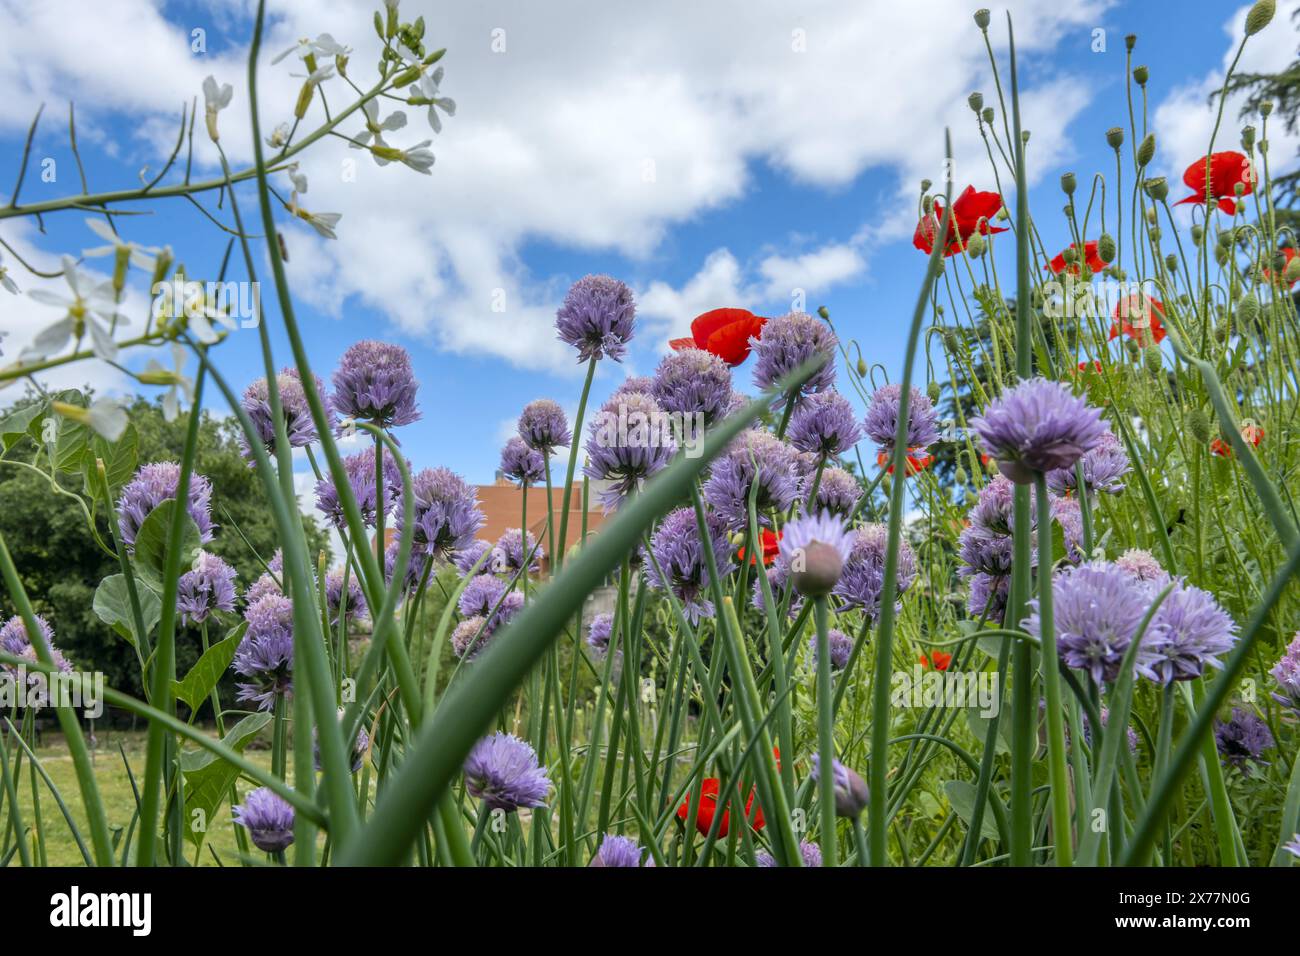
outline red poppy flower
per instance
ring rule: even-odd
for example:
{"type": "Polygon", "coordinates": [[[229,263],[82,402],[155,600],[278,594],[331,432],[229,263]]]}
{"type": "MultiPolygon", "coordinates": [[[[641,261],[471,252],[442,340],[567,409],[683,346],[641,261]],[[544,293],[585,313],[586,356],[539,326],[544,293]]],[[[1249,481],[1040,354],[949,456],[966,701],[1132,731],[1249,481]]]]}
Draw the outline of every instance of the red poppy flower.
{"type": "MultiPolygon", "coordinates": [[[[1099,257],[1097,241],[1087,241],[1084,247],[1084,259],[1092,273],[1102,273],[1105,269],[1107,264],[1099,257]]],[[[1045,268],[1049,269],[1055,274],[1059,274],[1067,268],[1064,251],[1050,261],[1045,268]]],[[[1071,275],[1080,275],[1081,269],[1078,260],[1068,266],[1068,270],[1071,275]]],[[[1077,249],[1077,244],[1071,244],[1070,249],[1077,249]]]]}
{"type": "MultiPolygon", "coordinates": [[[[1286,269],[1297,255],[1297,250],[1289,245],[1278,250],[1284,259],[1282,271],[1283,278],[1279,281],[1285,281],[1284,277],[1286,269]]],[[[1264,278],[1268,280],[1273,280],[1273,275],[1270,269],[1266,268],[1262,270],[1264,278]]],[[[1288,283],[1289,287],[1294,287],[1299,278],[1288,283]]]]}
{"type": "Polygon", "coordinates": [[[750,352],[750,337],[759,337],[766,318],[741,308],[719,308],[703,313],[694,319],[691,326],[692,337],[671,340],[669,346],[674,349],[699,348],[714,354],[733,367],[743,364],[750,352]]]}
{"type": "Polygon", "coordinates": [[[1147,346],[1153,340],[1155,344],[1159,344],[1167,336],[1162,324],[1165,313],[1164,304],[1160,301],[1137,292],[1119,301],[1114,312],[1114,320],[1108,338],[1112,340],[1123,334],[1133,339],[1141,346],[1147,346]]]}
{"type": "MultiPolygon", "coordinates": [[[[717,799],[720,783],[719,778],[705,778],[701,783],[700,798],[695,821],[697,831],[702,835],[707,835],[712,826],[717,808],[717,799]]],[[[746,803],[745,814],[755,830],[762,829],[765,824],[761,807],[754,808],[755,790],[751,789],[746,803]]],[[[729,803],[723,809],[718,829],[718,837],[728,836],[729,820],[729,803]]],[[[689,794],[686,799],[679,808],[676,814],[679,820],[685,822],[689,813],[691,798],[689,794]]]]}
{"type": "MultiPolygon", "coordinates": [[[[945,258],[961,251],[971,236],[977,232],[984,235],[1007,231],[1006,227],[992,227],[989,222],[1003,206],[1001,197],[998,193],[976,191],[973,186],[968,186],[964,192],[954,201],[946,241],[945,258]]],[[[941,224],[944,208],[942,200],[935,198],[933,213],[919,221],[914,234],[914,246],[928,254],[933,251],[935,239],[941,224]]]]}
{"type": "Polygon", "coordinates": [[[1100,360],[1094,360],[1091,362],[1084,361],[1078,363],[1077,370],[1081,373],[1085,373],[1091,370],[1096,373],[1100,374],[1102,370],[1102,364],[1100,360]]]}
{"type": "Polygon", "coordinates": [[[1239,182],[1243,187],[1243,195],[1252,194],[1254,184],[1254,173],[1249,160],[1244,154],[1234,151],[1223,151],[1199,159],[1188,167],[1183,178],[1184,183],[1193,190],[1193,194],[1179,201],[1178,204],[1205,204],[1207,196],[1206,167],[1209,159],[1209,198],[1216,203],[1221,211],[1230,215],[1236,212],[1236,187],[1239,182]]]}
{"type": "MultiPolygon", "coordinates": [[[[920,449],[910,450],[906,458],[906,476],[910,477],[929,467],[934,458],[920,449]]],[[[887,467],[888,474],[893,474],[894,468],[891,463],[892,453],[882,451],[878,453],[877,459],[879,467],[887,467]]]]}
{"type": "MultiPolygon", "coordinates": [[[[763,528],[761,532],[762,554],[764,566],[770,566],[777,556],[782,533],[763,528]]],[[[743,562],[746,558],[745,547],[740,547],[737,553],[738,560],[743,562]]],[[[750,557],[750,563],[754,564],[754,558],[750,557]]]]}
{"type": "MultiPolygon", "coordinates": [[[[1251,421],[1247,420],[1240,429],[1240,434],[1243,440],[1250,443],[1254,447],[1258,447],[1264,436],[1264,432],[1262,428],[1251,421]]],[[[1232,449],[1230,444],[1221,438],[1216,438],[1211,441],[1209,446],[1212,453],[1220,457],[1228,458],[1232,456],[1232,449]]]]}
{"type": "Polygon", "coordinates": [[[928,669],[932,666],[936,671],[946,671],[950,665],[952,658],[952,654],[937,650],[933,650],[928,657],[924,653],[920,655],[919,660],[923,669],[928,669]]]}

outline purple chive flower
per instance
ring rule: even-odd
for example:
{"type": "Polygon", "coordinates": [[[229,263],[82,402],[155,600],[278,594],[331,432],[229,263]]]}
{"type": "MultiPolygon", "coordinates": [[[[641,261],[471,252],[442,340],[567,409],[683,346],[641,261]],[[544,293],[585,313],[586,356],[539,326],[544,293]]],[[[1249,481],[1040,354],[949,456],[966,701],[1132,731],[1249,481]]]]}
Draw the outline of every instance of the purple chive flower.
{"type": "MultiPolygon", "coordinates": [[[[277,374],[276,379],[288,443],[292,447],[304,447],[317,441],[318,433],[311,415],[306,394],[296,368],[284,368],[277,374]]],[[[251,419],[260,440],[268,453],[273,455],[275,451],[276,431],[270,405],[267,378],[260,378],[247,387],[241,399],[241,406],[251,419]]],[[[321,379],[315,377],[316,391],[326,411],[327,419],[332,431],[336,426],[336,418],[331,401],[327,398],[321,379]]],[[[251,462],[253,457],[246,435],[241,432],[240,440],[243,456],[251,462]]]]}
{"type": "Polygon", "coordinates": [[[369,608],[357,576],[342,568],[337,568],[328,572],[325,579],[325,597],[331,626],[338,626],[340,611],[349,619],[369,617],[369,608]]]}
{"type": "MultiPolygon", "coordinates": [[[[651,539],[650,546],[654,561],[645,560],[644,571],[646,583],[656,590],[670,590],[682,604],[684,617],[694,625],[704,617],[712,617],[715,613],[714,603],[707,597],[711,583],[707,561],[693,508],[683,507],[673,511],[664,517],[651,539]]],[[[710,513],[705,517],[718,574],[725,577],[732,569],[732,552],[723,523],[717,515],[710,513]]]]}
{"type": "Polygon", "coordinates": [[[520,435],[510,436],[502,450],[499,469],[502,475],[520,487],[545,481],[545,460],[542,453],[528,446],[520,435]]]}
{"type": "Polygon", "coordinates": [[[207,552],[200,552],[193,568],[180,576],[177,585],[177,608],[183,621],[188,624],[202,623],[216,610],[228,612],[234,610],[236,570],[219,557],[207,552]]]}
{"type": "Polygon", "coordinates": [[[610,613],[599,613],[594,615],[589,624],[586,642],[598,659],[603,659],[607,652],[613,631],[614,618],[610,613]]]}
{"type": "MultiPolygon", "coordinates": [[[[803,867],[823,867],[823,860],[820,847],[816,843],[804,840],[800,844],[800,849],[803,867]]],[[[776,858],[768,851],[760,850],[755,855],[756,866],[764,868],[773,868],[777,866],[776,858]]]]}
{"type": "Polygon", "coordinates": [[[482,800],[489,810],[515,811],[522,807],[537,807],[543,805],[551,784],[545,769],[540,767],[535,751],[528,743],[511,734],[498,732],[478,741],[470,752],[464,765],[466,788],[471,795],[482,800]]]}
{"type": "Polygon", "coordinates": [[[579,362],[606,357],[620,362],[626,352],[626,345],[633,335],[635,322],[635,306],[632,292],[625,283],[606,275],[587,275],[573,284],[557,312],[556,326],[558,338],[578,350],[579,362]]]}
{"type": "MultiPolygon", "coordinates": [[[[20,616],[14,615],[0,629],[0,651],[35,662],[40,660],[35,647],[30,640],[24,622],[20,616]]],[[[72,665],[54,644],[54,631],[41,615],[35,615],[35,620],[49,650],[55,667],[63,673],[71,673],[72,665]]],[[[0,664],[0,672],[17,674],[17,666],[8,664],[0,664]]],[[[42,678],[35,673],[27,675],[29,683],[40,682],[42,678]]]]}
{"type": "Polygon", "coordinates": [[[1147,551],[1139,549],[1129,549],[1116,559],[1115,565],[1141,581],[1162,583],[1167,582],[1169,576],[1156,559],[1147,551]]]}
{"type": "Polygon", "coordinates": [[[451,638],[451,643],[456,656],[462,659],[471,660],[486,646],[492,632],[487,627],[487,619],[482,616],[474,616],[461,621],[453,631],[451,638]]]}
{"type": "MultiPolygon", "coordinates": [[[[410,558],[406,564],[402,578],[403,587],[409,589],[417,587],[423,572],[424,560],[416,556],[413,550],[410,558]]],[[[392,586],[397,562],[399,547],[399,541],[396,537],[386,546],[384,554],[384,568],[385,584],[392,586]]]]}
{"type": "Polygon", "coordinates": [[[836,585],[854,547],[854,536],[839,517],[823,513],[816,516],[802,515],[786,524],[778,548],[791,572],[791,580],[797,590],[805,596],[825,596],[836,585]]]}
{"type": "MultiPolygon", "coordinates": [[[[832,592],[843,600],[845,608],[861,607],[873,620],[878,614],[884,579],[884,570],[888,531],[886,525],[872,523],[859,526],[839,581],[832,592]]],[[[914,552],[905,540],[900,539],[896,583],[896,592],[899,597],[908,590],[916,576],[916,561],[914,552]]]]}
{"type": "Polygon", "coordinates": [[[283,851],[294,843],[294,809],[287,801],[267,788],[259,788],[248,793],[243,804],[232,807],[233,821],[247,830],[254,845],[265,852],[276,853],[283,851]]]}
{"type": "Polygon", "coordinates": [[[409,354],[404,347],[374,340],[361,340],[346,350],[333,376],[334,406],[338,414],[348,418],[370,422],[385,429],[412,423],[421,417],[416,401],[417,383],[414,377],[409,354]]]}
{"type": "Polygon", "coordinates": [[[771,388],[787,375],[815,357],[825,358],[824,364],[801,388],[798,397],[827,390],[833,386],[836,374],[835,355],[838,339],[829,326],[813,316],[800,312],[793,312],[771,319],[765,324],[760,338],[750,338],[751,348],[757,357],[753,377],[755,385],[762,390],[771,388]]]}
{"type": "Polygon", "coordinates": [[[631,393],[643,393],[653,396],[655,380],[652,376],[630,376],[617,386],[611,394],[609,401],[613,401],[620,396],[631,393]]]}
{"type": "MultiPolygon", "coordinates": [[[[360,452],[344,457],[342,463],[365,527],[377,527],[377,513],[381,510],[376,479],[376,451],[374,445],[368,445],[360,452]]],[[[343,506],[332,476],[327,473],[316,485],[316,506],[336,528],[344,531],[347,527],[343,506]]],[[[402,481],[400,469],[391,454],[383,454],[382,459],[383,470],[382,513],[386,516],[390,514],[402,491],[402,481]]]]}
{"type": "Polygon", "coordinates": [[[540,571],[540,559],[544,557],[544,551],[531,532],[522,532],[518,527],[505,530],[494,547],[490,561],[494,572],[512,575],[522,571],[527,558],[529,574],[540,571]]]}
{"type": "Polygon", "coordinates": [[[992,574],[978,571],[970,576],[970,595],[968,603],[968,612],[973,616],[996,620],[1001,619],[1007,607],[1010,576],[1005,574],[992,574]]]}
{"type": "MultiPolygon", "coordinates": [[[[1081,509],[1078,499],[1070,497],[1052,497],[1050,501],[1050,511],[1052,519],[1062,528],[1065,551],[1064,557],[1073,564],[1085,557],[1082,550],[1083,528],[1081,509]]],[[[1061,554],[1053,557],[1060,558],[1061,554]]]]}
{"type": "Polygon", "coordinates": [[[292,676],[294,659],[293,636],[293,605],[289,599],[280,594],[268,594],[246,609],[245,616],[248,626],[233,659],[232,667],[235,672],[249,680],[238,683],[238,700],[252,702],[262,711],[271,711],[278,697],[291,698],[293,683],[292,676]]]}
{"type": "Polygon", "coordinates": [[[1098,444],[1106,430],[1099,410],[1073,394],[1065,384],[1040,378],[1022,382],[991,403],[982,415],[971,419],[971,425],[979,436],[984,451],[997,460],[999,471],[1017,484],[1031,484],[1038,474],[1071,467],[1085,454],[1098,444]]]}
{"type": "Polygon", "coordinates": [[[643,849],[631,837],[612,835],[606,835],[603,839],[599,850],[589,863],[590,867],[602,868],[607,867],[634,868],[643,866],[652,867],[656,864],[651,856],[642,864],[643,849]]]}
{"type": "MultiPolygon", "coordinates": [[[[180,466],[178,462],[165,461],[142,465],[131,481],[124,486],[118,500],[119,530],[123,542],[133,554],[137,533],[149,514],[165,500],[174,500],[180,476],[180,466]]],[[[210,542],[214,535],[210,509],[212,489],[209,480],[201,474],[192,473],[188,482],[187,510],[198,529],[201,543],[210,542]]]]}
{"type": "MultiPolygon", "coordinates": [[[[355,773],[361,769],[366,755],[370,749],[371,739],[363,725],[358,727],[357,735],[352,745],[350,753],[351,761],[350,766],[351,772],[355,773]]],[[[315,769],[319,772],[323,769],[320,750],[318,728],[313,728],[314,758],[315,769]]],[[[338,717],[341,724],[347,710],[341,707],[338,710],[338,717]]]]}
{"type": "MultiPolygon", "coordinates": [[[[832,628],[828,632],[831,665],[833,670],[842,670],[847,665],[854,643],[853,639],[840,630],[832,628]]],[[[809,647],[813,655],[814,664],[817,660],[817,638],[815,634],[809,638],[809,647]]]]}
{"type": "Polygon", "coordinates": [[[462,577],[467,575],[478,565],[477,575],[488,574],[493,570],[491,557],[479,564],[480,559],[492,552],[494,546],[485,541],[475,539],[465,547],[455,552],[452,557],[452,561],[462,577]]]}
{"type": "Polygon", "coordinates": [[[958,555],[964,565],[957,572],[963,576],[972,576],[976,574],[1002,576],[1010,574],[1013,555],[1013,541],[1010,535],[991,533],[980,525],[973,523],[962,531],[958,540],[958,555]]]}
{"type": "MultiPolygon", "coordinates": [[[[1151,597],[1147,587],[1113,564],[1102,562],[1091,562],[1075,567],[1067,567],[1056,573],[1053,582],[1054,619],[1059,656],[1068,667],[1087,670],[1096,684],[1111,683],[1118,677],[1122,659],[1149,608],[1151,597]]],[[[1031,615],[1022,623],[1029,634],[1040,636],[1038,600],[1030,600],[1031,615]]],[[[1152,637],[1148,631],[1143,644],[1152,637]]]]}
{"type": "Polygon", "coordinates": [[[284,595],[279,581],[270,572],[264,572],[257,579],[245,592],[244,599],[246,606],[251,606],[269,594],[284,595]]]}
{"type": "Polygon", "coordinates": [[[730,367],[720,358],[706,351],[694,348],[669,352],[662,360],[653,379],[652,394],[663,410],[683,416],[702,416],[703,424],[710,425],[725,417],[730,407],[732,390],[730,367]]]}
{"type": "Polygon", "coordinates": [[[462,592],[458,602],[458,609],[462,617],[487,616],[497,605],[506,592],[507,585],[497,577],[489,575],[481,575],[473,578],[462,592]]]}
{"type": "Polygon", "coordinates": [[[1300,860],[1300,832],[1298,832],[1290,843],[1285,844],[1283,848],[1300,860]]]}
{"type": "Polygon", "coordinates": [[[1254,711],[1242,708],[1234,708],[1228,721],[1216,720],[1214,733],[1217,748],[1225,764],[1243,771],[1249,762],[1263,762],[1261,758],[1264,752],[1275,747],[1275,741],[1269,727],[1254,711]]]}
{"type": "Polygon", "coordinates": [[[742,433],[722,456],[715,460],[703,488],[703,496],[732,530],[743,530],[748,524],[748,503],[751,486],[757,482],[758,488],[756,503],[757,516],[760,524],[771,525],[770,512],[787,512],[800,493],[803,481],[803,464],[794,448],[765,431],[750,430],[742,433]]]}
{"type": "Polygon", "coordinates": [[[862,438],[862,432],[849,401],[832,388],[806,397],[793,412],[787,433],[788,440],[797,450],[826,459],[833,458],[847,452],[862,438]]]}
{"type": "MultiPolygon", "coordinates": [[[[788,609],[789,616],[793,618],[802,607],[803,599],[797,592],[791,594],[793,586],[790,580],[791,569],[787,561],[778,553],[771,566],[765,569],[766,576],[773,599],[779,609],[788,594],[790,595],[788,609]]],[[[756,574],[752,590],[752,606],[761,613],[767,613],[760,581],[756,574]]]]}
{"type": "MultiPolygon", "coordinates": [[[[1013,532],[1012,523],[1014,485],[1006,478],[999,475],[987,484],[979,492],[977,502],[968,515],[971,525],[996,535],[1010,536],[1013,532]]],[[[1036,509],[1031,506],[1031,520],[1036,513],[1036,509]]],[[[1031,505],[1034,499],[1035,492],[1031,488],[1031,505]]]]}
{"type": "Polygon", "coordinates": [[[1237,625],[1211,594],[1199,588],[1181,583],[1176,584],[1153,615],[1138,653],[1136,666],[1139,673],[1160,684],[1168,684],[1173,681],[1195,679],[1204,673],[1206,666],[1223,667],[1218,657],[1231,649],[1236,640],[1237,625]]]}
{"type": "Polygon", "coordinates": [[[665,468],[677,450],[670,420],[650,394],[636,392],[625,392],[609,400],[591,422],[586,449],[589,458],[583,472],[590,478],[611,483],[599,493],[604,511],[614,511],[645,481],[665,468]]]}
{"type": "MultiPolygon", "coordinates": [[[[881,387],[873,393],[866,415],[865,426],[867,435],[886,453],[893,453],[901,401],[901,384],[893,383],[881,387]]],[[[940,440],[936,412],[929,396],[913,385],[909,390],[909,402],[906,447],[911,450],[927,448],[940,440]]]]}
{"type": "Polygon", "coordinates": [[[1300,715],[1300,630],[1295,636],[1280,659],[1270,672],[1277,683],[1280,693],[1273,693],[1273,698],[1294,712],[1300,715]]]}
{"type": "MultiPolygon", "coordinates": [[[[412,479],[415,524],[412,530],[413,554],[422,557],[448,558],[471,545],[485,518],[479,507],[475,490],[456,474],[444,467],[420,470],[412,479]]],[[[397,526],[400,533],[404,512],[404,503],[399,501],[396,507],[397,526]]]]}
{"type": "Polygon", "coordinates": [[[573,438],[564,412],[556,402],[548,399],[541,399],[529,403],[523,410],[518,421],[518,431],[525,444],[547,457],[558,447],[568,447],[573,438]]]}
{"type": "Polygon", "coordinates": [[[826,511],[848,518],[853,511],[862,495],[862,487],[852,475],[842,468],[830,467],[823,471],[811,509],[817,512],[826,511]]]}
{"type": "MultiPolygon", "coordinates": [[[[1085,486],[1090,495],[1102,492],[1117,494],[1124,490],[1123,478],[1130,470],[1129,458],[1121,441],[1108,430],[1103,432],[1097,444],[1082,457],[1085,486]]],[[[1046,475],[1048,488],[1055,494],[1062,495],[1075,490],[1077,482],[1076,468],[1072,466],[1051,471],[1046,475]]]]}
{"type": "MultiPolygon", "coordinates": [[[[837,817],[857,817],[865,808],[868,801],[868,791],[866,782],[854,771],[848,768],[835,758],[832,763],[834,797],[837,817]]],[[[812,757],[812,779],[818,783],[820,779],[820,754],[814,753],[812,757]]]]}

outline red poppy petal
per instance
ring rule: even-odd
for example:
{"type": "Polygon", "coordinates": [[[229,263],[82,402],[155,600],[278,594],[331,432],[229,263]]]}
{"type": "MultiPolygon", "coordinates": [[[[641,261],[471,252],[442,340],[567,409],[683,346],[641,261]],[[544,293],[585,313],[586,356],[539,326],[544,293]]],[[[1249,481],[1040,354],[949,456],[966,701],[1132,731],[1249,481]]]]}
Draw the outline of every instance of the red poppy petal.
{"type": "Polygon", "coordinates": [[[668,344],[672,350],[683,350],[697,347],[695,341],[692,337],[671,339],[668,344]]]}

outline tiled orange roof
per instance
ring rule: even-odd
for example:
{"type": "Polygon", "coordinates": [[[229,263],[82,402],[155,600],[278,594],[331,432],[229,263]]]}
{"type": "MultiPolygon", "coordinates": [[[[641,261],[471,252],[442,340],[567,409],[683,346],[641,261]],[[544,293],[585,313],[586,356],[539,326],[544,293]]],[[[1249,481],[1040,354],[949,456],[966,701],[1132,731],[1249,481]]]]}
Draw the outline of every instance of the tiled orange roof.
{"type": "MultiPolygon", "coordinates": [[[[523,511],[523,491],[512,483],[503,481],[495,484],[476,486],[480,507],[486,520],[477,537],[482,540],[494,543],[508,529],[519,527],[523,511]]],[[[546,528],[548,512],[547,488],[531,486],[527,489],[527,528],[546,548],[546,528]]],[[[575,483],[571,489],[567,538],[570,546],[580,539],[583,524],[582,501],[582,483],[575,483]]],[[[595,532],[603,522],[605,517],[592,488],[589,493],[587,520],[588,533],[595,532]]],[[[557,487],[552,491],[555,528],[558,535],[563,505],[563,488],[557,487]]],[[[543,562],[543,572],[549,567],[549,559],[543,562]]]]}

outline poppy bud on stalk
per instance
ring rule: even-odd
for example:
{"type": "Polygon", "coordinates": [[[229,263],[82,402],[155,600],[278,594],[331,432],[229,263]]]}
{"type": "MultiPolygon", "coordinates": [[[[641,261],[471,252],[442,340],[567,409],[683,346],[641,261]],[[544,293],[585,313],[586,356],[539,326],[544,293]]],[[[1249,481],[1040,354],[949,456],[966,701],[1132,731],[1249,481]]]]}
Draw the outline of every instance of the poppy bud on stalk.
{"type": "Polygon", "coordinates": [[[1139,167],[1144,167],[1150,164],[1155,155],[1156,145],[1156,141],[1154,133],[1149,133],[1142,141],[1138,147],[1136,159],[1139,167]]]}
{"type": "Polygon", "coordinates": [[[1149,70],[1145,65],[1141,65],[1133,69],[1133,77],[1136,83],[1140,86],[1145,86],[1149,78],[1149,70]]]}
{"type": "Polygon", "coordinates": [[[1193,410],[1188,414],[1187,421],[1188,430],[1197,441],[1204,443],[1209,439],[1211,427],[1208,417],[1204,411],[1198,408],[1193,410]]]}
{"type": "Polygon", "coordinates": [[[1067,172],[1061,175],[1061,188],[1066,195],[1072,196],[1076,190],[1077,184],[1077,179],[1075,173],[1071,172],[1067,172]]]}
{"type": "Polygon", "coordinates": [[[981,30],[987,30],[990,23],[990,14],[989,10],[985,8],[981,8],[974,13],[974,21],[981,30]]]}
{"type": "Polygon", "coordinates": [[[1276,8],[1275,0],[1257,0],[1247,15],[1245,26],[1245,36],[1253,36],[1262,30],[1270,23],[1274,16],[1276,8]]]}
{"type": "Polygon", "coordinates": [[[1109,233],[1103,233],[1099,238],[1097,247],[1099,257],[1103,263],[1109,264],[1114,261],[1117,252],[1114,238],[1109,233]]]}
{"type": "Polygon", "coordinates": [[[983,98],[982,93],[975,91],[968,96],[968,103],[974,113],[979,114],[983,107],[983,98]]]}
{"type": "Polygon", "coordinates": [[[1237,304],[1236,316],[1239,326],[1244,327],[1253,326],[1258,319],[1260,307],[1258,301],[1253,294],[1248,294],[1237,304]]]}

